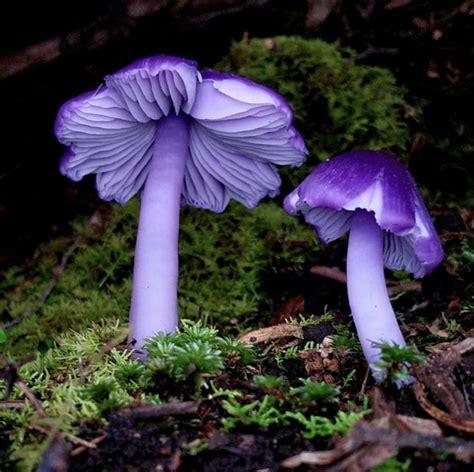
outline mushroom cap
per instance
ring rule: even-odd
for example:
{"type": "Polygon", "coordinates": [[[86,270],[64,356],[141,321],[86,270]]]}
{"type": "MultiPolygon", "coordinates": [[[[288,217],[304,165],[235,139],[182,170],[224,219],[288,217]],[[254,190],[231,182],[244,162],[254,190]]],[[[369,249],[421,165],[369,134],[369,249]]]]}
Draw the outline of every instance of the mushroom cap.
{"type": "Polygon", "coordinates": [[[307,222],[312,225],[321,241],[326,243],[337,239],[350,229],[352,212],[358,208],[373,212],[377,223],[384,232],[384,253],[385,265],[391,269],[405,269],[416,277],[422,277],[440,264],[443,258],[443,251],[433,223],[413,180],[407,169],[392,155],[378,151],[353,151],[333,158],[321,164],[292,192],[284,200],[284,209],[291,214],[302,212],[307,222]]]}
{"type": "Polygon", "coordinates": [[[55,133],[59,141],[68,146],[60,165],[61,172],[73,180],[79,180],[87,174],[95,173],[97,189],[103,200],[115,200],[123,204],[143,187],[153,155],[157,122],[169,115],[185,114],[189,116],[190,134],[182,194],[182,203],[219,212],[224,210],[230,199],[234,198],[250,208],[255,207],[263,197],[279,194],[280,178],[274,164],[298,166],[304,162],[307,151],[300,135],[292,126],[292,113],[286,101],[271,89],[234,75],[210,71],[201,74],[193,61],[169,56],[154,56],[136,62],[105,78],[105,86],[70,100],[60,108],[55,125],[55,133]]]}

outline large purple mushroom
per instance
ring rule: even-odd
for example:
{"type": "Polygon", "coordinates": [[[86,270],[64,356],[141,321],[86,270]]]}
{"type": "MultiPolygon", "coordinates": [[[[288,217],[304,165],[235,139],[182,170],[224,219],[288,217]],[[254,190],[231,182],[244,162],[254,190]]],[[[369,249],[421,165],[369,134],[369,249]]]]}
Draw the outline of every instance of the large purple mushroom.
{"type": "Polygon", "coordinates": [[[208,71],[201,74],[193,61],[167,56],[155,56],[135,62],[106,78],[104,86],[66,102],[59,111],[54,130],[59,141],[68,147],[61,163],[61,173],[76,181],[95,172],[97,189],[101,198],[124,204],[138,192],[142,196],[134,266],[131,311],[131,338],[136,340],[136,347],[142,347],[146,338],[158,332],[173,332],[178,322],[177,288],[178,280],[178,240],[180,207],[185,204],[222,213],[232,198],[253,209],[265,195],[272,197],[279,193],[280,178],[274,164],[298,166],[303,163],[307,152],[301,137],[292,126],[292,112],[283,98],[272,90],[243,78],[228,74],[208,71]]]}
{"type": "Polygon", "coordinates": [[[284,209],[291,214],[301,212],[307,222],[313,226],[320,240],[325,243],[335,240],[348,231],[347,276],[348,294],[351,310],[363,351],[375,377],[380,379],[385,374],[375,366],[380,359],[380,350],[377,344],[383,342],[404,346],[405,342],[388,296],[384,275],[384,266],[393,269],[404,269],[418,278],[428,274],[442,261],[443,251],[430,217],[413,179],[405,167],[394,157],[384,152],[368,151],[354,151],[333,158],[319,165],[284,201],[284,209]]]}

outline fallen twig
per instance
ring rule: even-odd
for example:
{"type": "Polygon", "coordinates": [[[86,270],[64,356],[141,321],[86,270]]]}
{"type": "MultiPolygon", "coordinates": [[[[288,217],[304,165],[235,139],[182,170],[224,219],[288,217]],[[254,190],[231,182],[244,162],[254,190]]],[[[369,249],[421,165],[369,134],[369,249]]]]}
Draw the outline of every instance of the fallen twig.
{"type": "MultiPolygon", "coordinates": [[[[66,432],[62,432],[58,434],[60,434],[70,442],[75,445],[94,449],[97,446],[93,442],[85,440],[77,436],[66,432]]],[[[30,424],[27,427],[47,435],[54,432],[53,428],[48,425],[30,424]]]]}
{"type": "Polygon", "coordinates": [[[280,324],[252,331],[240,337],[239,341],[244,344],[255,344],[285,337],[295,337],[303,340],[303,331],[302,327],[285,323],[280,324]]]}
{"type": "Polygon", "coordinates": [[[422,408],[432,417],[441,423],[455,430],[474,434],[474,418],[461,418],[458,416],[451,415],[443,411],[428,400],[425,387],[420,383],[415,384],[415,393],[417,400],[422,408]]]}
{"type": "Polygon", "coordinates": [[[16,385],[22,392],[28,400],[34,409],[35,409],[39,416],[44,418],[47,417],[46,411],[44,409],[40,400],[38,400],[34,394],[25,382],[21,379],[17,379],[15,383],[16,385]]]}
{"type": "MultiPolygon", "coordinates": [[[[341,270],[337,267],[331,267],[325,266],[318,265],[311,267],[310,272],[316,275],[333,280],[342,284],[347,285],[347,277],[345,272],[341,270]]],[[[410,282],[393,285],[387,287],[389,295],[394,295],[405,292],[405,291],[414,290],[418,291],[421,290],[421,283],[417,281],[410,281],[410,282]]]]}
{"type": "MultiPolygon", "coordinates": [[[[89,447],[84,445],[80,445],[71,452],[71,457],[75,457],[81,454],[86,451],[89,447]]],[[[107,433],[104,432],[99,436],[89,441],[89,444],[92,444],[96,446],[105,439],[107,438],[107,433]]]]}
{"type": "Polygon", "coordinates": [[[435,434],[421,434],[413,431],[401,432],[392,428],[376,426],[362,420],[355,425],[351,434],[339,442],[334,450],[318,452],[304,452],[286,459],[281,465],[286,468],[294,468],[306,465],[333,466],[327,470],[334,471],[357,470],[368,470],[366,461],[369,457],[371,462],[369,467],[374,467],[397,454],[399,450],[405,448],[427,450],[437,453],[444,451],[450,453],[458,460],[469,463],[474,459],[474,442],[461,439],[446,438],[435,434]]]}
{"type": "Polygon", "coordinates": [[[0,408],[9,409],[23,409],[25,405],[23,400],[9,400],[7,401],[0,401],[0,408]]]}
{"type": "Polygon", "coordinates": [[[434,354],[424,363],[414,367],[414,372],[419,382],[415,385],[415,395],[421,407],[431,416],[441,423],[455,430],[474,434],[474,417],[470,414],[470,409],[464,394],[457,385],[453,370],[462,362],[462,355],[474,349],[474,338],[468,338],[457,344],[451,345],[446,349],[434,354]],[[444,405],[447,411],[443,411],[429,400],[427,390],[433,397],[444,405]]]}
{"type": "Polygon", "coordinates": [[[318,265],[311,267],[310,272],[316,275],[331,279],[342,284],[347,284],[347,276],[343,271],[336,267],[331,267],[318,265]]]}
{"type": "Polygon", "coordinates": [[[184,402],[177,402],[159,405],[149,405],[130,407],[121,410],[122,413],[135,419],[158,418],[156,417],[173,416],[197,414],[201,402],[195,401],[186,401],[184,402]]]}

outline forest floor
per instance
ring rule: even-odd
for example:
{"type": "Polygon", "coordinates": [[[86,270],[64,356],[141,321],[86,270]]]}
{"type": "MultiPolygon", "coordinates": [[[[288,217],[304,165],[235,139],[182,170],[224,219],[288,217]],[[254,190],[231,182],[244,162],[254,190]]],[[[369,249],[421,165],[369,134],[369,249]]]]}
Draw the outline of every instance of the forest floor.
{"type": "Polygon", "coordinates": [[[237,43],[217,67],[232,70],[280,90],[294,107],[296,122],[311,150],[308,165],[294,172],[283,170],[283,197],[320,160],[352,148],[387,148],[403,159],[419,183],[446,253],[442,266],[422,280],[413,280],[403,272],[387,273],[389,293],[410,350],[385,349],[383,363],[390,376],[380,385],[373,381],[358,344],[347,301],[344,272],[346,239],[323,247],[303,222],[284,214],[278,202],[265,202],[252,212],[233,203],[223,215],[184,209],[180,246],[180,308],[183,318],[179,334],[158,337],[150,344],[147,362],[136,361],[126,346],[130,280],[138,205],[136,199],[124,208],[100,205],[89,218],[76,218],[69,230],[39,246],[33,256],[1,271],[0,288],[6,296],[0,301],[0,391],[0,470],[73,471],[266,471],[289,470],[356,471],[471,471],[474,463],[474,217],[472,192],[471,79],[463,25],[472,5],[458,1],[455,7],[435,6],[427,13],[426,2],[392,2],[381,12],[356,7],[333,11],[327,18],[308,17],[324,37],[358,49],[356,53],[315,40],[277,38],[237,43]],[[395,382],[412,377],[412,384],[399,389],[395,382]]]}

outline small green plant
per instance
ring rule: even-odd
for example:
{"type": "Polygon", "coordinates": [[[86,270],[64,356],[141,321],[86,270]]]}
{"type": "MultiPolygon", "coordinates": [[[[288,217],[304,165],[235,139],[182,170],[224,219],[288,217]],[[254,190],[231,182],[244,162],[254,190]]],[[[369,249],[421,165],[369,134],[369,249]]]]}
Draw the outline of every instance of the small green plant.
{"type": "Polygon", "coordinates": [[[409,472],[411,469],[411,461],[412,460],[408,459],[402,462],[402,461],[394,457],[387,460],[381,464],[372,469],[372,472],[409,472]]]}
{"type": "Polygon", "coordinates": [[[196,456],[209,449],[209,442],[206,440],[200,439],[196,439],[196,440],[186,443],[184,443],[181,447],[183,452],[187,455],[192,456],[196,456]]]}
{"type": "Polygon", "coordinates": [[[333,343],[334,348],[338,348],[342,349],[349,350],[356,353],[361,353],[361,348],[360,343],[357,338],[355,332],[351,330],[349,326],[345,324],[336,324],[334,327],[336,334],[332,335],[333,343]]]}
{"type": "Polygon", "coordinates": [[[309,379],[300,379],[303,384],[299,387],[291,388],[291,392],[299,397],[303,403],[309,403],[313,402],[320,403],[335,402],[340,392],[337,388],[324,382],[316,382],[309,379]]]}
{"type": "Polygon", "coordinates": [[[297,318],[291,317],[285,322],[295,325],[303,327],[308,326],[316,326],[323,322],[330,322],[333,320],[333,316],[326,306],[324,312],[319,316],[314,315],[306,316],[300,313],[297,318]]]}
{"type": "Polygon", "coordinates": [[[267,428],[273,425],[284,424],[286,423],[284,414],[280,412],[281,402],[274,396],[270,395],[266,395],[260,400],[256,400],[247,404],[243,404],[235,399],[224,400],[222,405],[229,417],[223,418],[222,423],[225,431],[232,429],[239,425],[249,426],[253,425],[264,428],[267,428]]]}
{"type": "Polygon", "coordinates": [[[346,375],[344,379],[343,378],[342,390],[346,390],[352,383],[354,380],[356,374],[356,370],[354,369],[353,369],[346,375]]]}
{"type": "Polygon", "coordinates": [[[188,320],[183,320],[181,330],[172,334],[161,334],[149,339],[145,347],[148,353],[150,368],[154,370],[155,375],[160,372],[165,373],[177,381],[184,381],[190,378],[193,379],[198,389],[202,387],[209,388],[206,380],[222,371],[226,358],[243,356],[246,362],[254,356],[252,347],[243,345],[235,340],[220,337],[217,330],[208,326],[204,326],[202,322],[193,323],[188,320]]]}
{"type": "Polygon", "coordinates": [[[147,375],[147,370],[144,363],[140,361],[132,359],[131,356],[125,356],[114,349],[113,349],[110,354],[115,364],[113,376],[118,383],[123,387],[130,387],[139,388],[145,386],[148,380],[147,375]]]}
{"type": "Polygon", "coordinates": [[[316,326],[320,323],[320,319],[315,316],[316,315],[305,316],[302,314],[298,314],[297,318],[291,317],[290,317],[285,321],[290,324],[303,327],[308,326],[316,326]]]}
{"type": "Polygon", "coordinates": [[[375,343],[375,346],[379,348],[381,352],[380,357],[380,361],[374,366],[386,372],[386,377],[393,382],[405,382],[409,380],[410,376],[410,366],[413,364],[422,362],[425,360],[425,356],[412,347],[408,346],[393,345],[388,343],[375,343]]]}
{"type": "Polygon", "coordinates": [[[258,357],[255,349],[251,346],[241,343],[238,339],[231,337],[218,337],[217,340],[219,348],[227,357],[232,358],[238,358],[241,364],[247,365],[256,362],[258,357]]]}
{"type": "Polygon", "coordinates": [[[336,434],[348,434],[351,430],[354,424],[372,411],[368,407],[368,401],[366,396],[362,408],[358,411],[350,411],[348,412],[338,411],[333,420],[327,417],[314,415],[306,416],[301,412],[286,412],[284,417],[297,421],[304,427],[303,436],[306,439],[311,439],[318,437],[332,436],[336,434]]]}
{"type": "Polygon", "coordinates": [[[462,328],[459,322],[455,319],[449,319],[447,318],[445,313],[442,313],[441,317],[448,333],[449,337],[452,338],[461,333],[462,335],[463,331],[462,328]]]}
{"type": "Polygon", "coordinates": [[[104,380],[100,380],[94,383],[88,385],[81,390],[80,395],[86,400],[88,400],[96,404],[100,415],[105,415],[112,410],[117,409],[126,404],[129,398],[124,398],[120,395],[118,384],[112,380],[106,379],[104,380]]]}
{"type": "Polygon", "coordinates": [[[285,370],[284,361],[298,359],[299,349],[300,351],[299,346],[294,345],[296,346],[291,346],[275,353],[274,359],[276,364],[280,370],[285,370]]]}
{"type": "Polygon", "coordinates": [[[286,386],[286,382],[282,377],[278,377],[271,375],[258,375],[253,377],[253,382],[256,386],[261,388],[267,391],[274,391],[284,389],[286,386]]]}

